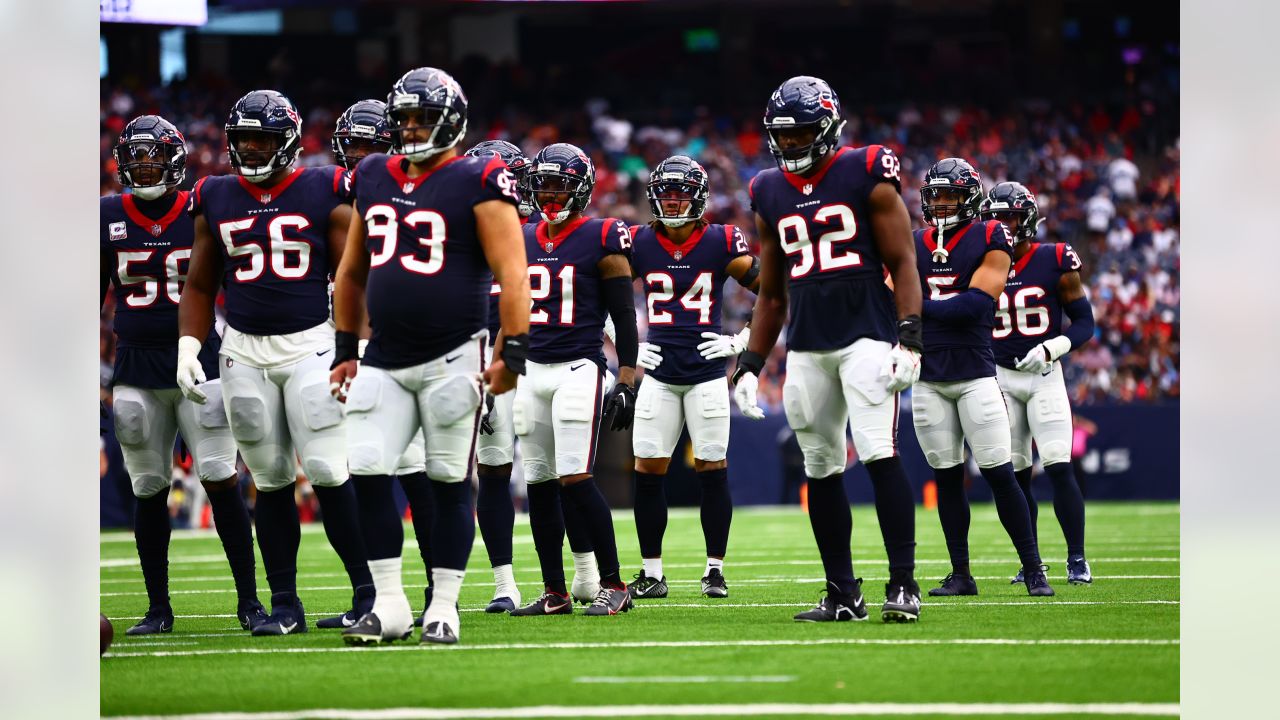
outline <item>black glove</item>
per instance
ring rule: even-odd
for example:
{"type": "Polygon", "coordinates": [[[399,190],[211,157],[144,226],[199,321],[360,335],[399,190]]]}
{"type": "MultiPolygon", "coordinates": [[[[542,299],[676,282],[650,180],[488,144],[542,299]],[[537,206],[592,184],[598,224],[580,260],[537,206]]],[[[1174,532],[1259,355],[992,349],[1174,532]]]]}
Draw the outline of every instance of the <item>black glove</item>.
{"type": "Polygon", "coordinates": [[[330,368],[331,370],[343,363],[350,360],[358,360],[359,356],[358,348],[359,346],[359,337],[354,333],[343,331],[335,331],[335,356],[330,368]]]}
{"type": "Polygon", "coordinates": [[[633,388],[623,383],[618,382],[607,397],[605,410],[606,414],[613,413],[610,430],[617,431],[629,429],[633,424],[636,394],[633,388]]]}
{"type": "Polygon", "coordinates": [[[491,423],[491,417],[494,409],[495,399],[493,395],[486,391],[485,394],[485,400],[486,410],[481,419],[480,428],[480,434],[485,435],[491,435],[495,433],[495,429],[491,423]]]}
{"type": "Polygon", "coordinates": [[[898,342],[901,346],[912,349],[922,354],[924,349],[923,342],[922,320],[920,315],[911,315],[898,321],[898,342]]]}
{"type": "Polygon", "coordinates": [[[762,355],[748,350],[745,350],[738,355],[737,366],[730,380],[734,385],[745,373],[753,373],[758,379],[761,375],[765,364],[765,359],[762,355]]]}

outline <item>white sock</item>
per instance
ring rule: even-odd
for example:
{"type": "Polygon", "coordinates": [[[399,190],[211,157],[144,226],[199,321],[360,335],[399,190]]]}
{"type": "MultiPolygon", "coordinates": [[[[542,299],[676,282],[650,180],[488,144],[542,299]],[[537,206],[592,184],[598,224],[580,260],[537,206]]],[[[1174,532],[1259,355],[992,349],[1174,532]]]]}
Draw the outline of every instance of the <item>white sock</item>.
{"type": "Polygon", "coordinates": [[[661,558],[642,558],[642,566],[644,574],[651,578],[661,580],[663,577],[663,563],[661,558]]]}
{"type": "Polygon", "coordinates": [[[375,588],[376,594],[374,610],[381,618],[385,614],[387,620],[399,621],[401,615],[411,616],[408,599],[404,592],[401,575],[402,569],[402,557],[394,557],[377,560],[369,560],[368,564],[375,588]]]}
{"type": "Polygon", "coordinates": [[[575,577],[586,581],[599,583],[599,573],[594,552],[584,553],[576,553],[572,553],[574,559],[575,577]]]}
{"type": "Polygon", "coordinates": [[[513,567],[510,563],[502,566],[497,566],[493,568],[495,583],[495,598],[502,597],[507,597],[512,599],[515,604],[519,605],[521,597],[517,586],[514,579],[513,567]]]}
{"type": "Polygon", "coordinates": [[[723,567],[724,563],[723,559],[712,558],[708,557],[704,574],[704,577],[710,576],[711,570],[714,569],[720,570],[721,574],[723,574],[723,567]]]}
{"type": "Polygon", "coordinates": [[[443,568],[432,568],[432,575],[434,586],[432,601],[426,612],[426,623],[442,620],[449,621],[457,632],[458,615],[456,606],[461,586],[465,575],[465,571],[443,568]]]}

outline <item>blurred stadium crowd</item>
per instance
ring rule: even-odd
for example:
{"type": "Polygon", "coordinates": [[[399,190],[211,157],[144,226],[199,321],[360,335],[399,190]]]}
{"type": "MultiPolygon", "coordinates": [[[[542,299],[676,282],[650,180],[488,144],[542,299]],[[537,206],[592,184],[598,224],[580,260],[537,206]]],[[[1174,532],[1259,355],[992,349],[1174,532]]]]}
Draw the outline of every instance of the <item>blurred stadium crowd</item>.
{"type": "MultiPolygon", "coordinates": [[[[876,143],[892,147],[902,158],[904,200],[920,227],[918,179],[937,158],[953,155],[968,158],[982,173],[987,187],[1004,180],[1020,180],[1036,192],[1044,218],[1040,242],[1070,242],[1079,252],[1098,324],[1096,341],[1070,356],[1065,366],[1074,403],[1175,401],[1179,394],[1179,149],[1176,135],[1162,119],[1178,109],[1147,96],[1111,106],[1074,104],[1054,109],[1039,101],[1015,102],[1000,112],[964,105],[905,104],[889,109],[847,106],[846,142],[856,145],[876,143]]],[[[494,115],[472,97],[473,119],[464,146],[495,137],[516,142],[531,156],[548,143],[567,140],[590,152],[599,173],[591,211],[639,224],[651,219],[644,191],[650,168],[672,153],[689,153],[709,169],[713,191],[706,215],[711,222],[736,224],[755,234],[746,185],[757,172],[773,165],[756,112],[742,110],[719,113],[700,106],[683,113],[642,113],[644,120],[611,109],[606,99],[592,99],[539,118],[511,104],[494,115]]],[[[111,150],[123,125],[136,114],[159,113],[179,125],[189,145],[187,186],[206,174],[229,172],[223,133],[226,112],[243,90],[222,85],[176,83],[163,87],[133,90],[104,83],[101,94],[101,194],[119,192],[111,150]]],[[[303,165],[332,164],[328,141],[337,115],[358,98],[317,97],[311,107],[296,101],[304,119],[303,165]]],[[[761,383],[762,406],[780,411],[784,345],[780,342],[771,358],[772,370],[761,383]]],[[[725,295],[726,326],[735,331],[749,317],[753,296],[729,282],[725,295]]],[[[113,348],[109,307],[103,309],[101,351],[104,388],[109,380],[113,348]]],[[[477,95],[493,96],[486,83],[477,95]]]]}

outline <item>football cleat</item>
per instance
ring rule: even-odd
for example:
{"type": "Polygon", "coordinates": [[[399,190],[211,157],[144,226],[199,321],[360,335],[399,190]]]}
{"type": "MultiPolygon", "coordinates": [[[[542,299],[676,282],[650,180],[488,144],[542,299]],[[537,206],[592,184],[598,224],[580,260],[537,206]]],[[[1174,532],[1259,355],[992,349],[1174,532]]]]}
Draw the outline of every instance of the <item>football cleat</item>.
{"type": "Polygon", "coordinates": [[[255,627],[268,619],[268,615],[260,602],[256,598],[248,601],[241,601],[238,606],[236,614],[242,629],[247,630],[251,630],[255,627]]]}
{"type": "Polygon", "coordinates": [[[890,622],[907,623],[917,621],[920,613],[920,592],[918,586],[913,580],[906,584],[898,584],[890,583],[886,584],[886,600],[882,608],[882,620],[886,623],[890,622]]]}
{"type": "Polygon", "coordinates": [[[509,613],[513,616],[533,616],[567,614],[573,614],[573,603],[568,595],[547,590],[531,603],[523,607],[515,609],[509,613]]]}
{"type": "Polygon", "coordinates": [[[970,575],[962,575],[955,573],[949,573],[940,583],[940,587],[930,589],[928,594],[935,597],[944,596],[975,596],[979,594],[975,579],[970,575]]]}
{"type": "Polygon", "coordinates": [[[316,622],[316,627],[320,629],[331,629],[350,628],[356,625],[359,619],[372,610],[375,597],[374,585],[370,584],[357,587],[353,595],[352,608],[341,615],[322,619],[316,622]]]}
{"type": "Polygon", "coordinates": [[[840,594],[836,585],[830,582],[824,590],[826,594],[813,609],[795,615],[794,620],[804,622],[833,622],[862,621],[867,619],[868,613],[865,602],[860,590],[861,578],[855,579],[852,594],[840,594]]]}
{"type": "Polygon", "coordinates": [[[142,619],[126,631],[126,635],[130,636],[168,633],[172,631],[174,620],[171,608],[149,609],[142,619]]]}
{"type": "Polygon", "coordinates": [[[1074,558],[1068,558],[1067,565],[1067,579],[1069,584],[1091,584],[1092,580],[1090,565],[1082,555],[1074,558]]]}
{"type": "Polygon", "coordinates": [[[703,595],[709,598],[728,598],[728,592],[727,585],[723,575],[718,568],[713,568],[706,577],[702,578],[701,585],[702,596],[703,595]]]}
{"type": "Polygon", "coordinates": [[[397,633],[385,627],[376,613],[371,611],[362,616],[354,625],[342,631],[342,638],[347,645],[373,645],[386,642],[392,642],[409,638],[413,627],[406,628],[403,632],[397,633]]]}
{"type": "Polygon", "coordinates": [[[516,609],[516,605],[512,598],[506,597],[496,597],[485,608],[485,613],[511,613],[516,609]]]}
{"type": "Polygon", "coordinates": [[[657,579],[648,576],[642,571],[634,577],[633,583],[629,585],[629,591],[633,599],[656,599],[667,598],[669,590],[665,577],[657,579]]]}
{"type": "Polygon", "coordinates": [[[1048,582],[1042,565],[1041,568],[1034,569],[1029,571],[1024,568],[1025,583],[1030,596],[1042,596],[1047,597],[1056,595],[1053,589],[1048,582]]]}
{"type": "MultiPolygon", "coordinates": [[[[1023,570],[1020,566],[1015,576],[1011,579],[1010,584],[1025,584],[1025,578],[1023,570]]],[[[1041,570],[1047,572],[1050,566],[1043,564],[1040,566],[1041,570]]]]}
{"type": "Polygon", "coordinates": [[[285,592],[273,594],[271,598],[271,614],[266,620],[251,629],[252,635],[257,636],[274,636],[304,633],[308,631],[303,605],[298,597],[293,593],[285,592]]]}
{"type": "Polygon", "coordinates": [[[591,606],[586,609],[585,614],[595,616],[615,615],[627,611],[634,606],[634,602],[628,589],[625,585],[620,588],[610,588],[602,585],[591,606]]]}
{"type": "Polygon", "coordinates": [[[447,621],[434,621],[427,624],[420,637],[420,644],[456,644],[458,641],[457,635],[447,621]]]}

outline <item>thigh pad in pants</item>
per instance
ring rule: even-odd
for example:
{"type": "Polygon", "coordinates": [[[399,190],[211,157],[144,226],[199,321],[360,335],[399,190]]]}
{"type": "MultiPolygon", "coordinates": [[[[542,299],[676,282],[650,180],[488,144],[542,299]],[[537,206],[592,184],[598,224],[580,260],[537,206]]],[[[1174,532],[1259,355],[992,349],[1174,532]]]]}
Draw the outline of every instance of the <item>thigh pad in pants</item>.
{"type": "Polygon", "coordinates": [[[222,368],[220,381],[225,409],[233,437],[258,489],[268,491],[279,490],[296,480],[295,452],[285,415],[282,393],[279,387],[268,380],[263,370],[236,361],[222,368]]]}
{"type": "Polygon", "coordinates": [[[595,452],[597,418],[600,408],[600,390],[601,376],[593,365],[581,372],[563,370],[560,375],[560,386],[555,390],[551,404],[554,439],[556,476],[561,477],[592,472],[595,452]]]}
{"type": "Polygon", "coordinates": [[[1056,364],[1051,375],[1039,378],[1027,405],[1028,420],[1043,464],[1048,465],[1069,462],[1073,435],[1071,410],[1061,370],[1060,364],[1056,364]]]}
{"type": "Polygon", "coordinates": [[[184,441],[192,453],[194,467],[201,482],[218,482],[235,476],[236,446],[226,417],[220,378],[200,384],[208,399],[205,404],[199,405],[183,397],[177,400],[177,417],[179,429],[184,441]]]}
{"type": "Polygon", "coordinates": [[[633,454],[636,458],[670,458],[679,439],[681,430],[685,423],[685,415],[681,395],[695,390],[687,386],[672,386],[651,377],[644,377],[637,394],[632,438],[633,454]]]}
{"type": "MultiPolygon", "coordinates": [[[[415,451],[412,446],[415,436],[422,449],[418,410],[415,395],[397,383],[389,371],[379,368],[362,367],[350,387],[347,400],[346,439],[349,469],[353,475],[388,475],[404,465],[404,459],[415,451]]],[[[425,471],[425,449],[419,458],[407,457],[411,461],[417,458],[425,471]]]]}
{"type": "Polygon", "coordinates": [[[958,403],[963,431],[979,467],[984,468],[995,467],[1011,461],[1011,432],[1008,411],[998,384],[994,376],[964,382],[958,403]]]}
{"type": "Polygon", "coordinates": [[[726,459],[729,434],[729,394],[727,382],[723,377],[692,386],[685,395],[685,414],[695,458],[706,462],[718,462],[726,459]]]}
{"type": "Polygon", "coordinates": [[[513,409],[516,392],[514,390],[494,397],[494,404],[489,416],[489,422],[494,431],[490,434],[482,434],[478,440],[477,459],[479,464],[495,467],[512,463],[514,459],[514,446],[515,438],[512,419],[513,409]]]}
{"type": "Polygon", "coordinates": [[[930,467],[937,469],[953,467],[963,462],[963,450],[964,436],[955,402],[941,392],[933,384],[920,382],[915,385],[912,392],[912,404],[913,422],[918,441],[930,467]]]}
{"type": "Polygon", "coordinates": [[[844,471],[847,460],[846,429],[848,422],[848,413],[834,365],[836,361],[832,354],[793,352],[788,354],[788,368],[783,390],[784,407],[786,416],[804,456],[805,472],[810,477],[826,477],[844,471]],[[830,372],[822,367],[823,362],[833,366],[830,372]]]}
{"type": "Polygon", "coordinates": [[[176,403],[175,390],[154,390],[116,384],[113,393],[113,402],[115,430],[135,496],[141,498],[151,497],[168,487],[171,479],[173,450],[177,427],[174,411],[176,403]]]}

